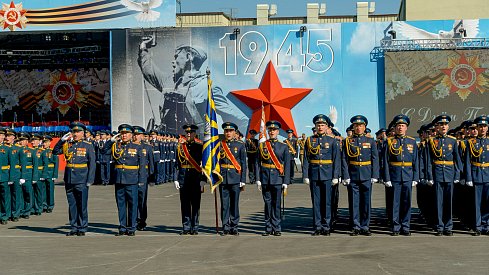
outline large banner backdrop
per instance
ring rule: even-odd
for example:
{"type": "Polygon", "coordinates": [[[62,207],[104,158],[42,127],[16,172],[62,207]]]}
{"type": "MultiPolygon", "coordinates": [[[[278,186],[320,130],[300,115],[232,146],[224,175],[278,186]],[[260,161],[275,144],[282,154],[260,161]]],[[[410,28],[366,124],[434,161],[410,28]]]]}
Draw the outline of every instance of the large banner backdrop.
{"type": "Polygon", "coordinates": [[[431,106],[430,117],[459,106],[461,120],[468,107],[480,108],[484,103],[482,95],[486,88],[484,68],[488,68],[487,58],[483,51],[387,53],[385,60],[388,73],[384,73],[384,57],[375,55],[375,49],[382,40],[391,40],[390,30],[397,31],[397,39],[424,39],[448,38],[460,36],[459,28],[464,27],[469,37],[487,37],[488,20],[448,20],[440,21],[356,23],[305,25],[283,25],[232,27],[186,28],[146,30],[128,30],[123,33],[113,33],[112,59],[113,97],[113,125],[126,122],[178,133],[183,123],[194,123],[203,127],[207,87],[206,70],[210,70],[219,123],[226,121],[235,122],[241,130],[258,129],[262,105],[268,119],[278,119],[285,129],[293,129],[298,134],[311,134],[313,116],[320,113],[332,116],[337,129],[343,133],[353,115],[364,114],[369,120],[368,127],[375,131],[389,122],[393,115],[403,112],[411,116],[415,122],[412,128],[430,119],[422,117],[422,107],[431,106]],[[465,76],[452,76],[450,71],[461,67],[460,73],[472,75],[471,80],[462,80],[465,76]]]}

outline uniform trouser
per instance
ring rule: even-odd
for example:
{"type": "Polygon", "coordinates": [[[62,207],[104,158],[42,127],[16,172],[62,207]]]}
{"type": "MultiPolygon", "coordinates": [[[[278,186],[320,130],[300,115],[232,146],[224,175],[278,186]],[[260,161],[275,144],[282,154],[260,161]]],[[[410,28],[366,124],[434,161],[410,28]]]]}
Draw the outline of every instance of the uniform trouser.
{"type": "Polygon", "coordinates": [[[314,230],[330,230],[331,226],[332,212],[332,189],[331,180],[323,180],[319,181],[315,180],[312,180],[309,186],[310,188],[312,204],[313,216],[313,226],[314,230]]]}
{"type": "Polygon", "coordinates": [[[393,197],[392,204],[392,222],[393,232],[397,232],[401,231],[407,232],[410,230],[411,208],[412,185],[412,181],[407,181],[399,182],[393,181],[392,184],[393,197]]]}
{"type": "Polygon", "coordinates": [[[24,184],[22,185],[23,199],[23,205],[22,209],[21,216],[29,216],[31,213],[33,202],[33,190],[32,181],[30,180],[26,180],[24,184]]]}
{"type": "Polygon", "coordinates": [[[256,180],[255,177],[255,168],[256,154],[248,154],[247,162],[248,166],[247,165],[248,171],[248,175],[250,183],[254,184],[256,180]]]}
{"type": "Polygon", "coordinates": [[[267,184],[262,186],[262,194],[265,205],[264,209],[265,219],[265,223],[266,231],[269,232],[275,231],[276,232],[281,232],[281,211],[282,189],[282,184],[276,185],[267,184]]]}
{"type": "Polygon", "coordinates": [[[484,232],[489,232],[489,183],[474,183],[474,191],[473,189],[475,200],[475,229],[484,232]]]}
{"type": "Polygon", "coordinates": [[[148,186],[148,183],[143,184],[145,185],[139,186],[138,184],[138,209],[137,222],[138,226],[145,227],[147,226],[146,222],[148,214],[147,209],[148,186]]]}
{"type": "Polygon", "coordinates": [[[134,232],[136,229],[137,214],[138,200],[138,184],[121,184],[115,183],[115,193],[117,206],[118,210],[119,226],[119,231],[124,232],[134,232]]]}
{"type": "Polygon", "coordinates": [[[354,230],[369,230],[370,219],[371,213],[371,190],[372,184],[370,179],[366,181],[352,181],[348,186],[350,200],[349,202],[351,211],[350,212],[350,219],[354,230]]]}
{"type": "MultiPolygon", "coordinates": [[[[476,219],[475,221],[476,216],[474,214],[476,210],[476,205],[473,187],[469,187],[469,186],[464,185],[460,187],[462,187],[463,201],[463,206],[461,210],[464,218],[463,222],[472,229],[476,223],[476,219]]],[[[455,195],[455,190],[454,192],[454,197],[455,195]]]]}
{"type": "Polygon", "coordinates": [[[435,180],[434,184],[436,196],[437,210],[436,223],[436,227],[437,231],[450,231],[453,229],[452,210],[453,188],[453,182],[436,182],[435,180]]]}
{"type": "Polygon", "coordinates": [[[54,198],[54,194],[55,186],[54,181],[51,179],[45,179],[45,180],[41,182],[44,184],[44,195],[45,193],[43,209],[47,209],[52,210],[54,207],[55,202],[54,198]]]}
{"type": "Polygon", "coordinates": [[[69,209],[69,220],[72,232],[86,232],[88,225],[88,211],[87,207],[88,201],[88,194],[89,188],[84,183],[80,184],[73,184],[65,183],[65,187],[66,193],[69,209]]]}
{"type": "Polygon", "coordinates": [[[22,212],[23,208],[23,194],[22,187],[20,184],[19,180],[15,180],[10,186],[11,196],[11,217],[14,218],[19,218],[22,212]]]}
{"type": "Polygon", "coordinates": [[[338,213],[339,195],[339,184],[334,184],[336,185],[332,185],[332,199],[331,197],[332,203],[331,226],[333,227],[335,224],[337,220],[338,213]]]}
{"type": "Polygon", "coordinates": [[[9,219],[11,215],[11,193],[10,188],[7,182],[3,182],[1,183],[0,184],[0,221],[5,221],[9,219]]]}
{"type": "Polygon", "coordinates": [[[159,184],[163,182],[165,177],[166,177],[164,167],[164,162],[161,162],[161,161],[157,163],[155,168],[158,172],[157,173],[157,181],[155,181],[159,184]]]}
{"type": "Polygon", "coordinates": [[[201,203],[201,189],[199,183],[197,179],[197,182],[185,182],[183,186],[180,189],[180,196],[181,210],[183,230],[186,231],[195,230],[193,231],[198,231],[199,227],[200,201],[201,203]]]}
{"type": "Polygon", "coordinates": [[[171,167],[170,165],[171,161],[167,160],[165,162],[165,178],[164,182],[168,182],[171,181],[172,177],[171,176],[171,167]]]}
{"type": "Polygon", "coordinates": [[[425,220],[426,221],[428,221],[428,217],[427,215],[425,194],[426,190],[426,184],[423,182],[425,181],[420,181],[416,187],[416,198],[417,204],[421,214],[425,220]]]}
{"type": "Polygon", "coordinates": [[[293,181],[296,164],[295,163],[294,157],[295,156],[291,155],[290,173],[290,182],[292,183],[293,181]]]}
{"type": "Polygon", "coordinates": [[[170,182],[174,177],[175,169],[176,161],[175,159],[174,159],[169,162],[170,169],[169,176],[170,182]]]}
{"type": "Polygon", "coordinates": [[[38,181],[32,185],[34,198],[32,209],[33,209],[33,213],[38,214],[42,213],[43,209],[43,202],[45,194],[44,185],[44,181],[43,181],[38,180],[40,181],[38,181]]]}
{"type": "Polygon", "coordinates": [[[101,174],[101,178],[102,184],[106,185],[109,184],[110,180],[111,165],[110,162],[103,162],[105,163],[100,163],[101,174]]]}
{"type": "Polygon", "coordinates": [[[393,214],[393,203],[394,191],[393,187],[385,187],[385,195],[386,211],[386,215],[388,223],[392,226],[393,214]]]}
{"type": "Polygon", "coordinates": [[[239,209],[239,202],[240,190],[239,183],[234,184],[221,184],[219,185],[221,204],[221,212],[222,226],[224,231],[227,231],[237,229],[240,218],[239,209]]]}

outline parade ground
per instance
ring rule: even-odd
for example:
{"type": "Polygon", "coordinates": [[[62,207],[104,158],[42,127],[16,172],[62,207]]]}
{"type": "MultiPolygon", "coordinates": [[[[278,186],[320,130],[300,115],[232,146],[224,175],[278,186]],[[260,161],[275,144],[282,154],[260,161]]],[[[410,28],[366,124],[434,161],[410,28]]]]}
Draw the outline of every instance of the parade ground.
{"type": "Polygon", "coordinates": [[[150,187],[148,229],[143,232],[138,231],[135,237],[116,237],[118,220],[114,194],[114,186],[91,186],[89,193],[89,229],[85,237],[68,237],[64,235],[69,231],[67,205],[63,184],[56,184],[56,205],[53,213],[36,216],[0,227],[0,244],[1,274],[203,274],[483,274],[487,273],[487,251],[489,247],[489,236],[473,237],[456,223],[453,237],[437,237],[427,228],[418,223],[419,217],[415,207],[413,217],[412,236],[391,237],[384,220],[384,187],[378,184],[374,185],[373,200],[372,236],[349,237],[347,196],[346,187],[340,186],[340,217],[336,231],[329,236],[311,236],[311,205],[308,185],[297,183],[290,186],[285,202],[285,217],[282,224],[282,237],[262,237],[263,227],[263,200],[255,185],[247,185],[245,192],[241,193],[241,220],[239,236],[218,236],[215,231],[214,197],[207,188],[202,197],[201,228],[198,236],[180,236],[181,226],[178,192],[171,183],[150,187]]]}

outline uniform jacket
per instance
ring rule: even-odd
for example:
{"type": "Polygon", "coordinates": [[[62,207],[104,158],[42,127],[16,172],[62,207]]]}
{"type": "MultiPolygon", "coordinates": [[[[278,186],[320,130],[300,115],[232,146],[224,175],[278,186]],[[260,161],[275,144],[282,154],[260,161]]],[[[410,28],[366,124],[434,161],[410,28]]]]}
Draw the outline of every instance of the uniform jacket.
{"type": "Polygon", "coordinates": [[[53,148],[53,154],[56,155],[64,154],[67,165],[65,169],[64,178],[65,183],[70,184],[92,184],[94,183],[96,167],[96,160],[95,151],[92,143],[83,140],[77,141],[63,141],[60,139],[53,148]],[[67,148],[66,149],[65,153],[63,147],[67,148]]]}
{"type": "Polygon", "coordinates": [[[7,146],[1,143],[0,148],[0,169],[1,167],[0,174],[0,181],[1,183],[14,181],[10,179],[10,166],[12,162],[13,164],[13,156],[10,151],[10,147],[7,146]]]}
{"type": "Polygon", "coordinates": [[[58,177],[59,159],[58,155],[53,154],[53,150],[50,148],[47,149],[43,150],[41,156],[41,164],[39,164],[43,166],[41,177],[42,178],[49,179],[56,178],[58,177]]]}
{"type": "Polygon", "coordinates": [[[484,137],[479,137],[477,138],[473,138],[467,141],[466,145],[467,143],[465,158],[465,169],[466,181],[471,181],[476,184],[480,184],[489,183],[489,139],[484,137]]]}
{"type": "Polygon", "coordinates": [[[236,140],[226,141],[222,140],[221,143],[226,142],[232,154],[237,162],[241,168],[241,173],[238,173],[237,169],[233,168],[226,168],[222,165],[229,167],[228,165],[233,165],[231,161],[227,156],[222,146],[223,145],[219,146],[219,156],[220,171],[224,181],[220,184],[238,184],[241,182],[246,182],[247,161],[246,160],[246,151],[245,144],[241,141],[236,140]]]}
{"type": "MultiPolygon", "coordinates": [[[[174,174],[174,180],[179,181],[180,187],[186,184],[195,185],[200,185],[200,181],[206,181],[206,178],[204,174],[191,167],[191,164],[185,159],[182,144],[178,144],[177,151],[177,165],[175,165],[176,172],[174,174]]],[[[197,165],[201,166],[202,158],[202,151],[203,147],[202,143],[194,141],[185,141],[190,155],[195,161],[197,165]]]]}
{"type": "Polygon", "coordinates": [[[112,161],[114,165],[113,173],[111,173],[111,180],[116,184],[132,184],[145,183],[148,176],[146,172],[146,158],[143,154],[142,147],[140,144],[136,144],[130,141],[131,142],[124,143],[120,141],[114,142],[109,140],[104,147],[104,153],[110,151],[112,155],[112,161]]]}
{"type": "Polygon", "coordinates": [[[304,177],[308,178],[312,181],[319,181],[336,179],[340,179],[341,169],[341,152],[339,142],[334,138],[330,136],[317,134],[307,138],[305,144],[305,156],[304,160],[308,164],[303,166],[304,177]]]}
{"type": "Polygon", "coordinates": [[[265,166],[272,165],[274,164],[266,147],[264,142],[259,145],[259,152],[255,164],[255,178],[260,180],[261,183],[265,185],[269,184],[274,185],[290,184],[290,171],[291,167],[290,162],[291,158],[288,147],[286,144],[279,141],[275,139],[276,140],[269,140],[271,144],[273,150],[278,160],[282,165],[284,170],[283,174],[280,174],[279,170],[275,168],[270,168],[265,166]]]}
{"type": "Polygon", "coordinates": [[[384,167],[382,177],[385,182],[389,181],[400,182],[419,181],[419,168],[418,147],[415,139],[408,136],[398,136],[394,137],[389,137],[383,149],[382,167],[384,167]]]}
{"type": "Polygon", "coordinates": [[[448,135],[442,136],[440,135],[435,137],[430,138],[427,143],[426,164],[427,165],[426,174],[427,180],[433,180],[437,182],[453,182],[460,179],[461,160],[459,155],[458,142],[454,137],[448,135]]]}
{"type": "Polygon", "coordinates": [[[288,144],[290,155],[291,153],[291,157],[294,158],[298,157],[298,153],[299,153],[298,149],[298,145],[297,140],[296,138],[292,138],[288,139],[288,137],[284,142],[287,146],[288,144]]]}
{"type": "Polygon", "coordinates": [[[10,147],[10,151],[13,156],[11,165],[10,166],[10,181],[19,181],[19,179],[21,179],[23,174],[26,173],[26,160],[25,156],[22,152],[22,147],[16,144],[11,146],[10,147]]]}
{"type": "Polygon", "coordinates": [[[364,135],[354,135],[344,140],[342,155],[342,175],[344,179],[350,179],[353,181],[366,181],[373,178],[378,180],[380,168],[378,152],[376,144],[373,138],[370,138],[364,135]]]}

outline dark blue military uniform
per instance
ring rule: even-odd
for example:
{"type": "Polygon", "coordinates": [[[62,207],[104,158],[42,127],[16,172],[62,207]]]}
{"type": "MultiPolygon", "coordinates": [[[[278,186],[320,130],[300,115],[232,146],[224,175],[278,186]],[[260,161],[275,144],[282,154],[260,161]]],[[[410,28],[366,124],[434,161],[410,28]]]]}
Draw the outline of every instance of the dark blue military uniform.
{"type": "MultiPolygon", "coordinates": [[[[234,235],[238,235],[238,225],[240,217],[239,210],[239,206],[240,188],[244,186],[246,179],[247,162],[246,161],[246,151],[245,144],[241,141],[234,139],[230,140],[223,140],[219,148],[220,159],[219,157],[220,171],[224,181],[219,185],[221,204],[221,215],[223,231],[224,235],[230,234],[234,235]],[[229,153],[233,156],[229,156],[224,148],[224,144],[229,148],[229,153]],[[230,160],[233,158],[237,166],[230,160]]],[[[236,130],[239,128],[233,123],[226,122],[221,126],[225,130],[236,130]]]]}
{"type": "MultiPolygon", "coordinates": [[[[55,203],[54,197],[55,181],[58,177],[59,160],[59,156],[54,154],[51,148],[47,148],[42,151],[41,159],[41,163],[43,166],[41,177],[41,181],[44,186],[45,193],[43,209],[48,213],[50,213],[53,211],[55,203]]],[[[52,137],[48,135],[43,137],[45,143],[47,140],[51,141],[52,137]]]]}
{"type": "MultiPolygon", "coordinates": [[[[372,183],[376,181],[379,177],[379,162],[377,146],[373,138],[369,138],[363,134],[354,134],[353,136],[346,138],[343,146],[342,155],[342,174],[344,183],[348,185],[349,198],[350,218],[352,229],[351,235],[357,235],[359,234],[370,235],[371,199],[372,183]]],[[[351,124],[367,124],[368,122],[364,116],[359,115],[351,118],[351,124]]]]}
{"type": "MultiPolygon", "coordinates": [[[[437,136],[429,139],[427,146],[428,151],[426,155],[427,159],[426,177],[429,182],[434,184],[436,195],[437,211],[437,215],[436,225],[437,235],[452,235],[453,224],[452,215],[452,207],[453,187],[454,183],[459,181],[460,175],[461,160],[460,159],[457,140],[452,136],[438,134],[437,136]]],[[[432,122],[435,124],[449,123],[451,119],[446,115],[440,115],[432,122]]]]}
{"type": "MultiPolygon", "coordinates": [[[[112,160],[114,164],[114,170],[112,174],[113,181],[115,185],[115,194],[118,211],[119,225],[119,232],[115,235],[119,236],[124,235],[134,236],[136,230],[138,199],[138,185],[142,185],[146,182],[147,174],[145,167],[146,163],[146,158],[143,154],[141,146],[132,142],[132,140],[126,141],[115,141],[107,141],[104,151],[110,150],[112,155],[112,160]]],[[[120,134],[129,133],[133,133],[133,127],[126,124],[121,124],[118,128],[120,134]]]]}
{"type": "MultiPolygon", "coordinates": [[[[478,235],[482,234],[487,235],[489,234],[489,140],[486,133],[484,136],[480,130],[479,137],[468,140],[467,144],[465,162],[465,170],[466,182],[468,186],[473,187],[475,213],[473,214],[475,218],[475,228],[474,235],[478,235]]],[[[480,116],[474,120],[474,123],[478,124],[479,127],[488,127],[489,120],[487,116],[480,116]]]]}
{"type": "MultiPolygon", "coordinates": [[[[32,183],[33,191],[33,200],[32,209],[31,213],[37,215],[41,215],[43,208],[44,197],[45,197],[44,183],[40,180],[44,166],[42,164],[42,152],[45,150],[40,146],[32,148],[33,155],[36,159],[37,163],[37,174],[34,174],[32,183]]],[[[33,134],[31,140],[39,140],[39,143],[42,138],[39,134],[33,134]]]]}
{"type": "MultiPolygon", "coordinates": [[[[290,153],[287,145],[275,139],[269,139],[268,141],[278,161],[278,163],[282,168],[282,174],[272,159],[271,154],[267,148],[265,141],[259,145],[259,152],[255,166],[256,170],[255,175],[261,186],[262,194],[265,205],[264,213],[265,215],[265,233],[262,235],[268,235],[273,234],[279,236],[281,235],[281,213],[282,189],[290,183],[290,153]]],[[[275,121],[270,121],[266,124],[268,128],[275,128],[280,129],[281,126],[279,122],[275,121]]]]}
{"type": "Polygon", "coordinates": [[[249,172],[249,177],[250,183],[254,184],[256,180],[255,177],[255,164],[258,152],[258,141],[254,136],[258,133],[254,130],[250,130],[249,132],[251,136],[250,138],[246,139],[246,141],[245,146],[246,144],[247,161],[249,172]]]}
{"type": "MultiPolygon", "coordinates": [[[[206,179],[202,172],[200,167],[202,160],[202,151],[203,147],[202,143],[192,140],[187,140],[183,143],[178,144],[177,153],[178,159],[174,176],[174,181],[179,182],[179,189],[181,208],[183,230],[180,234],[198,234],[199,224],[201,193],[203,186],[201,186],[201,182],[205,181],[206,179]],[[198,167],[193,166],[185,154],[184,149],[184,143],[187,148],[190,156],[198,167]]],[[[194,132],[199,128],[194,125],[184,125],[183,128],[186,132],[194,132]]]]}
{"type": "MultiPolygon", "coordinates": [[[[341,154],[339,142],[334,138],[323,133],[311,136],[307,138],[304,146],[305,154],[304,161],[308,163],[307,170],[303,169],[304,177],[310,181],[309,185],[310,189],[313,211],[313,225],[314,231],[312,235],[329,235],[332,225],[332,201],[333,195],[332,182],[334,179],[336,186],[340,177],[341,171],[341,154]]],[[[330,120],[327,116],[321,114],[314,117],[313,124],[322,124],[331,125],[330,120]]]]}
{"type": "MultiPolygon", "coordinates": [[[[11,193],[9,185],[14,183],[11,180],[9,171],[13,156],[10,151],[10,147],[6,146],[3,142],[0,146],[0,199],[0,224],[7,224],[7,220],[11,217],[11,193]]],[[[0,127],[0,133],[5,135],[5,129],[0,127]]]]}
{"type": "MultiPolygon", "coordinates": [[[[149,142],[150,144],[153,148],[153,160],[152,160],[154,168],[154,172],[152,176],[151,174],[150,181],[157,183],[155,184],[159,184],[159,180],[161,172],[159,166],[160,168],[161,153],[160,142],[155,138],[151,137],[150,141],[149,142]]],[[[153,136],[158,134],[158,130],[151,130],[150,133],[153,136]]]]}
{"type": "MultiPolygon", "coordinates": [[[[145,160],[146,165],[144,167],[145,171],[144,184],[138,186],[138,199],[137,230],[145,230],[147,224],[146,222],[148,214],[147,206],[148,188],[149,180],[149,176],[154,173],[153,153],[153,149],[151,145],[145,142],[138,143],[134,142],[139,145],[140,143],[143,156],[145,160]]],[[[144,134],[144,128],[138,126],[134,126],[134,134],[139,135],[144,134]]]]}
{"type": "MultiPolygon", "coordinates": [[[[293,182],[294,174],[295,166],[296,168],[295,160],[298,156],[298,145],[297,138],[293,137],[292,138],[288,138],[285,140],[285,144],[287,144],[289,148],[289,152],[291,155],[291,159],[290,180],[291,184],[293,182]]],[[[290,129],[286,131],[288,134],[291,133],[293,134],[293,130],[290,129]]]]}
{"type": "MultiPolygon", "coordinates": [[[[383,152],[382,167],[382,178],[386,185],[391,185],[393,194],[392,201],[392,219],[391,223],[393,235],[401,234],[406,235],[410,235],[411,204],[412,186],[417,184],[419,180],[419,164],[417,143],[413,137],[397,135],[393,137],[389,137],[383,152]]],[[[405,124],[409,127],[410,121],[406,115],[398,115],[393,119],[394,125],[401,124],[405,124]]]]}
{"type": "MultiPolygon", "coordinates": [[[[71,227],[71,231],[66,235],[84,235],[87,230],[88,224],[88,211],[87,207],[88,199],[88,187],[94,183],[96,168],[96,159],[94,147],[91,143],[83,140],[71,141],[61,139],[53,148],[53,154],[58,155],[62,154],[65,156],[66,164],[64,175],[65,188],[69,207],[69,218],[71,227]]],[[[70,125],[72,131],[83,131],[87,128],[81,122],[75,122],[70,125]]]]}
{"type": "MultiPolygon", "coordinates": [[[[99,155],[98,159],[100,163],[100,170],[101,180],[103,185],[107,185],[110,183],[111,173],[111,166],[112,156],[110,151],[104,151],[105,144],[109,140],[105,139],[103,140],[98,141],[97,147],[98,149],[99,155]]],[[[110,133],[109,131],[105,131],[107,137],[110,133]]]]}

